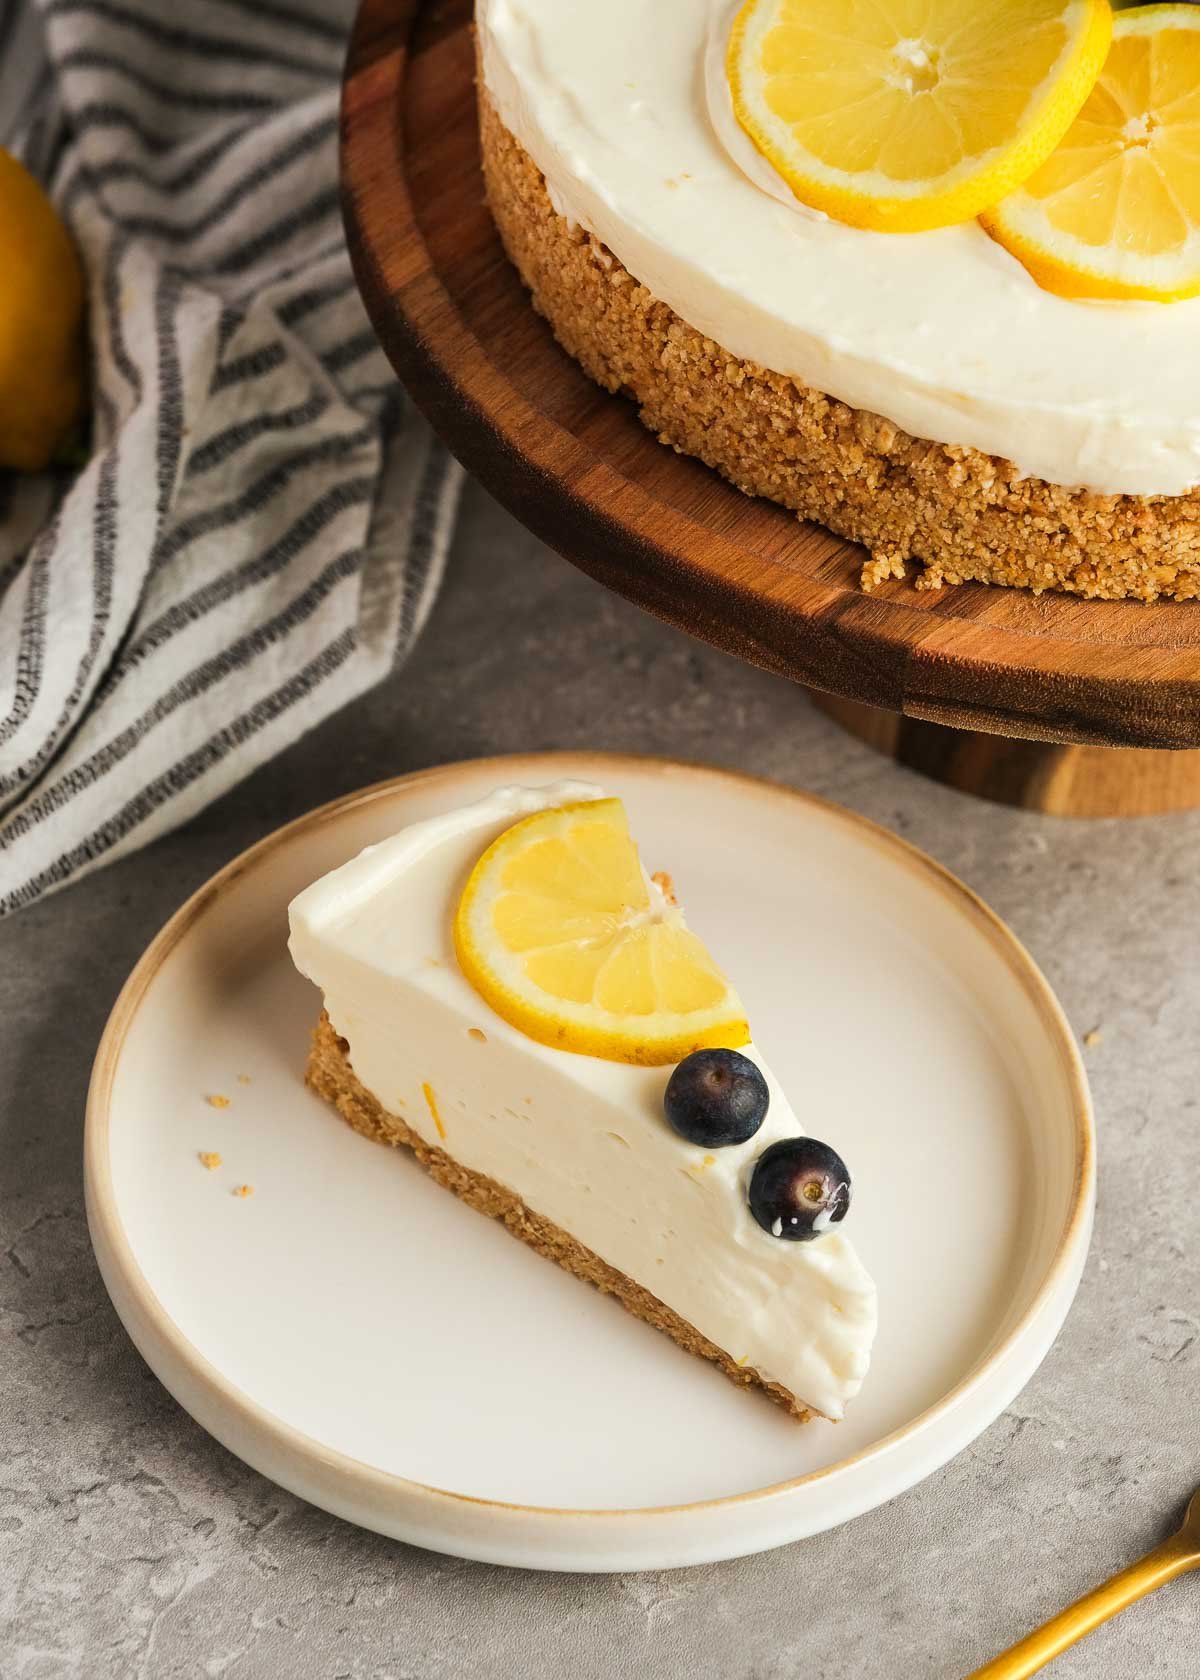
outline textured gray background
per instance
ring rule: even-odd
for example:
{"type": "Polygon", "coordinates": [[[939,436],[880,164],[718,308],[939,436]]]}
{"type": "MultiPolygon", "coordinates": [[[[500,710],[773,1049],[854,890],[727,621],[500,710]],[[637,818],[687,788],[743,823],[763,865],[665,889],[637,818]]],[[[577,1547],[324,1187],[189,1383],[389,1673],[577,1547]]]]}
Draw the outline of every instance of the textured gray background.
{"type": "MultiPolygon", "coordinates": [[[[893,1675],[955,1678],[1167,1533],[1200,1475],[1200,1239],[1196,1056],[1200,1032],[1198,816],[1077,825],[988,806],[940,789],[869,753],[816,714],[798,690],[669,631],[572,571],[472,488],[442,598],[417,656],[398,680],[341,714],[176,836],[0,926],[0,1677],[235,1677],[242,1680],[446,1680],[453,1676],[577,1680],[631,1674],[753,1680],[882,1680],[893,1675]],[[1033,948],[1080,1034],[1099,1026],[1103,1040],[1087,1052],[1101,1127],[1101,1190],[1097,1232],[1080,1295],[1056,1348],[1015,1405],[959,1460],[891,1505],[833,1533],[771,1554],[692,1571],[605,1578],[513,1573],[425,1554],[358,1531],[288,1496],[233,1459],[183,1414],[139,1361],[109,1305],[91,1259],[82,1205],[79,1138],[90,1059],[116,990],[148,939],[183,897],[241,848],[312,805],[386,775],[472,755],[553,747],[652,751],[746,768],[832,797],[905,834],[975,886],[1033,948]]],[[[1192,1679],[1200,1669],[1200,1575],[1132,1610],[1056,1665],[1062,1680],[1192,1679]]]]}

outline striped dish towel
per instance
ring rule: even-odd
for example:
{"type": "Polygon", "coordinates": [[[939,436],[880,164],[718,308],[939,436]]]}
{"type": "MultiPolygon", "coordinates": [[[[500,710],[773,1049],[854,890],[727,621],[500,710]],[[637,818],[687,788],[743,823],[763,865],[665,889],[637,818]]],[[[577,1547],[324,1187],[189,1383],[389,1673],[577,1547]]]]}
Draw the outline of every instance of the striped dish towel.
{"type": "Polygon", "coordinates": [[[352,0],[0,0],[0,136],[50,187],[72,229],[88,270],[94,406],[92,456],[82,471],[26,479],[0,473],[0,914],[11,911],[180,824],[310,727],[396,669],[419,633],[437,586],[461,480],[399,390],[365,318],[351,274],[340,221],[336,154],[339,81],[352,0]]]}

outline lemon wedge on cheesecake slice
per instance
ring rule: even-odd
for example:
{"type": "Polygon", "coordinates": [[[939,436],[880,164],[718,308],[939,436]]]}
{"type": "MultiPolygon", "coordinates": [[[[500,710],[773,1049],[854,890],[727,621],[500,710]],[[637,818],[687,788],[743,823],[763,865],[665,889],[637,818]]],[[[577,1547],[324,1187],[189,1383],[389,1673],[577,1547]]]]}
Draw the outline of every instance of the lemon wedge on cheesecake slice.
{"type": "Polygon", "coordinates": [[[1188,4],[1155,4],[1124,11],[1115,20],[1112,49],[1093,92],[1056,151],[1024,185],[983,217],[985,227],[1048,289],[1069,297],[1143,299],[1165,302],[1200,295],[1200,7],[1188,4]]]}
{"type": "Polygon", "coordinates": [[[499,1015],[531,1038],[560,1049],[633,1064],[673,1065],[698,1048],[745,1046],[751,1038],[741,1001],[698,937],[686,927],[680,910],[645,876],[621,800],[608,798],[538,811],[503,832],[483,854],[469,876],[454,918],[455,949],[463,974],[499,1015]]]}
{"type": "Polygon", "coordinates": [[[747,0],[733,23],[726,63],[734,110],[741,126],[802,202],[852,225],[881,231],[912,232],[968,220],[1003,197],[1038,168],[1063,138],[1093,87],[1111,41],[1112,17],[1109,0],[830,0],[747,0]]]}

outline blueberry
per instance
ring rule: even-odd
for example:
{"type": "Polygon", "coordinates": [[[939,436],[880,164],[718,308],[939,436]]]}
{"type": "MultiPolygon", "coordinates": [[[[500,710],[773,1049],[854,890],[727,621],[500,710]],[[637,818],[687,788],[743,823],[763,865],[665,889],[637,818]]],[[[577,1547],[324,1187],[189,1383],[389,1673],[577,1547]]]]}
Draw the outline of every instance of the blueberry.
{"type": "Polygon", "coordinates": [[[743,1143],[758,1131],[768,1110],[769,1092],[763,1074],[753,1061],[733,1050],[717,1048],[694,1052],[677,1065],[668,1082],[664,1099],[665,1116],[675,1132],[698,1147],[711,1148],[743,1143]]]}
{"type": "Polygon", "coordinates": [[[812,1137],[803,1136],[775,1142],[757,1159],[750,1181],[748,1198],[751,1212],[761,1227],[774,1236],[792,1241],[811,1241],[845,1218],[851,1199],[850,1177],[843,1161],[833,1149],[812,1137]]]}

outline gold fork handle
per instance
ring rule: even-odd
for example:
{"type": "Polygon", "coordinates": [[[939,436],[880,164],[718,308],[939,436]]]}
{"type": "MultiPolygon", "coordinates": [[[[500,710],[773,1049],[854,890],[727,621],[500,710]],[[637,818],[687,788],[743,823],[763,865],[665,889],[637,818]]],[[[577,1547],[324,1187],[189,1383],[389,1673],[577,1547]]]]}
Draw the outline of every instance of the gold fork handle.
{"type": "Polygon", "coordinates": [[[1137,1600],[1200,1563],[1200,1552],[1183,1534],[1176,1534],[1006,1651],[967,1676],[965,1680],[1023,1680],[1039,1671],[1059,1654],[1137,1600]]]}

